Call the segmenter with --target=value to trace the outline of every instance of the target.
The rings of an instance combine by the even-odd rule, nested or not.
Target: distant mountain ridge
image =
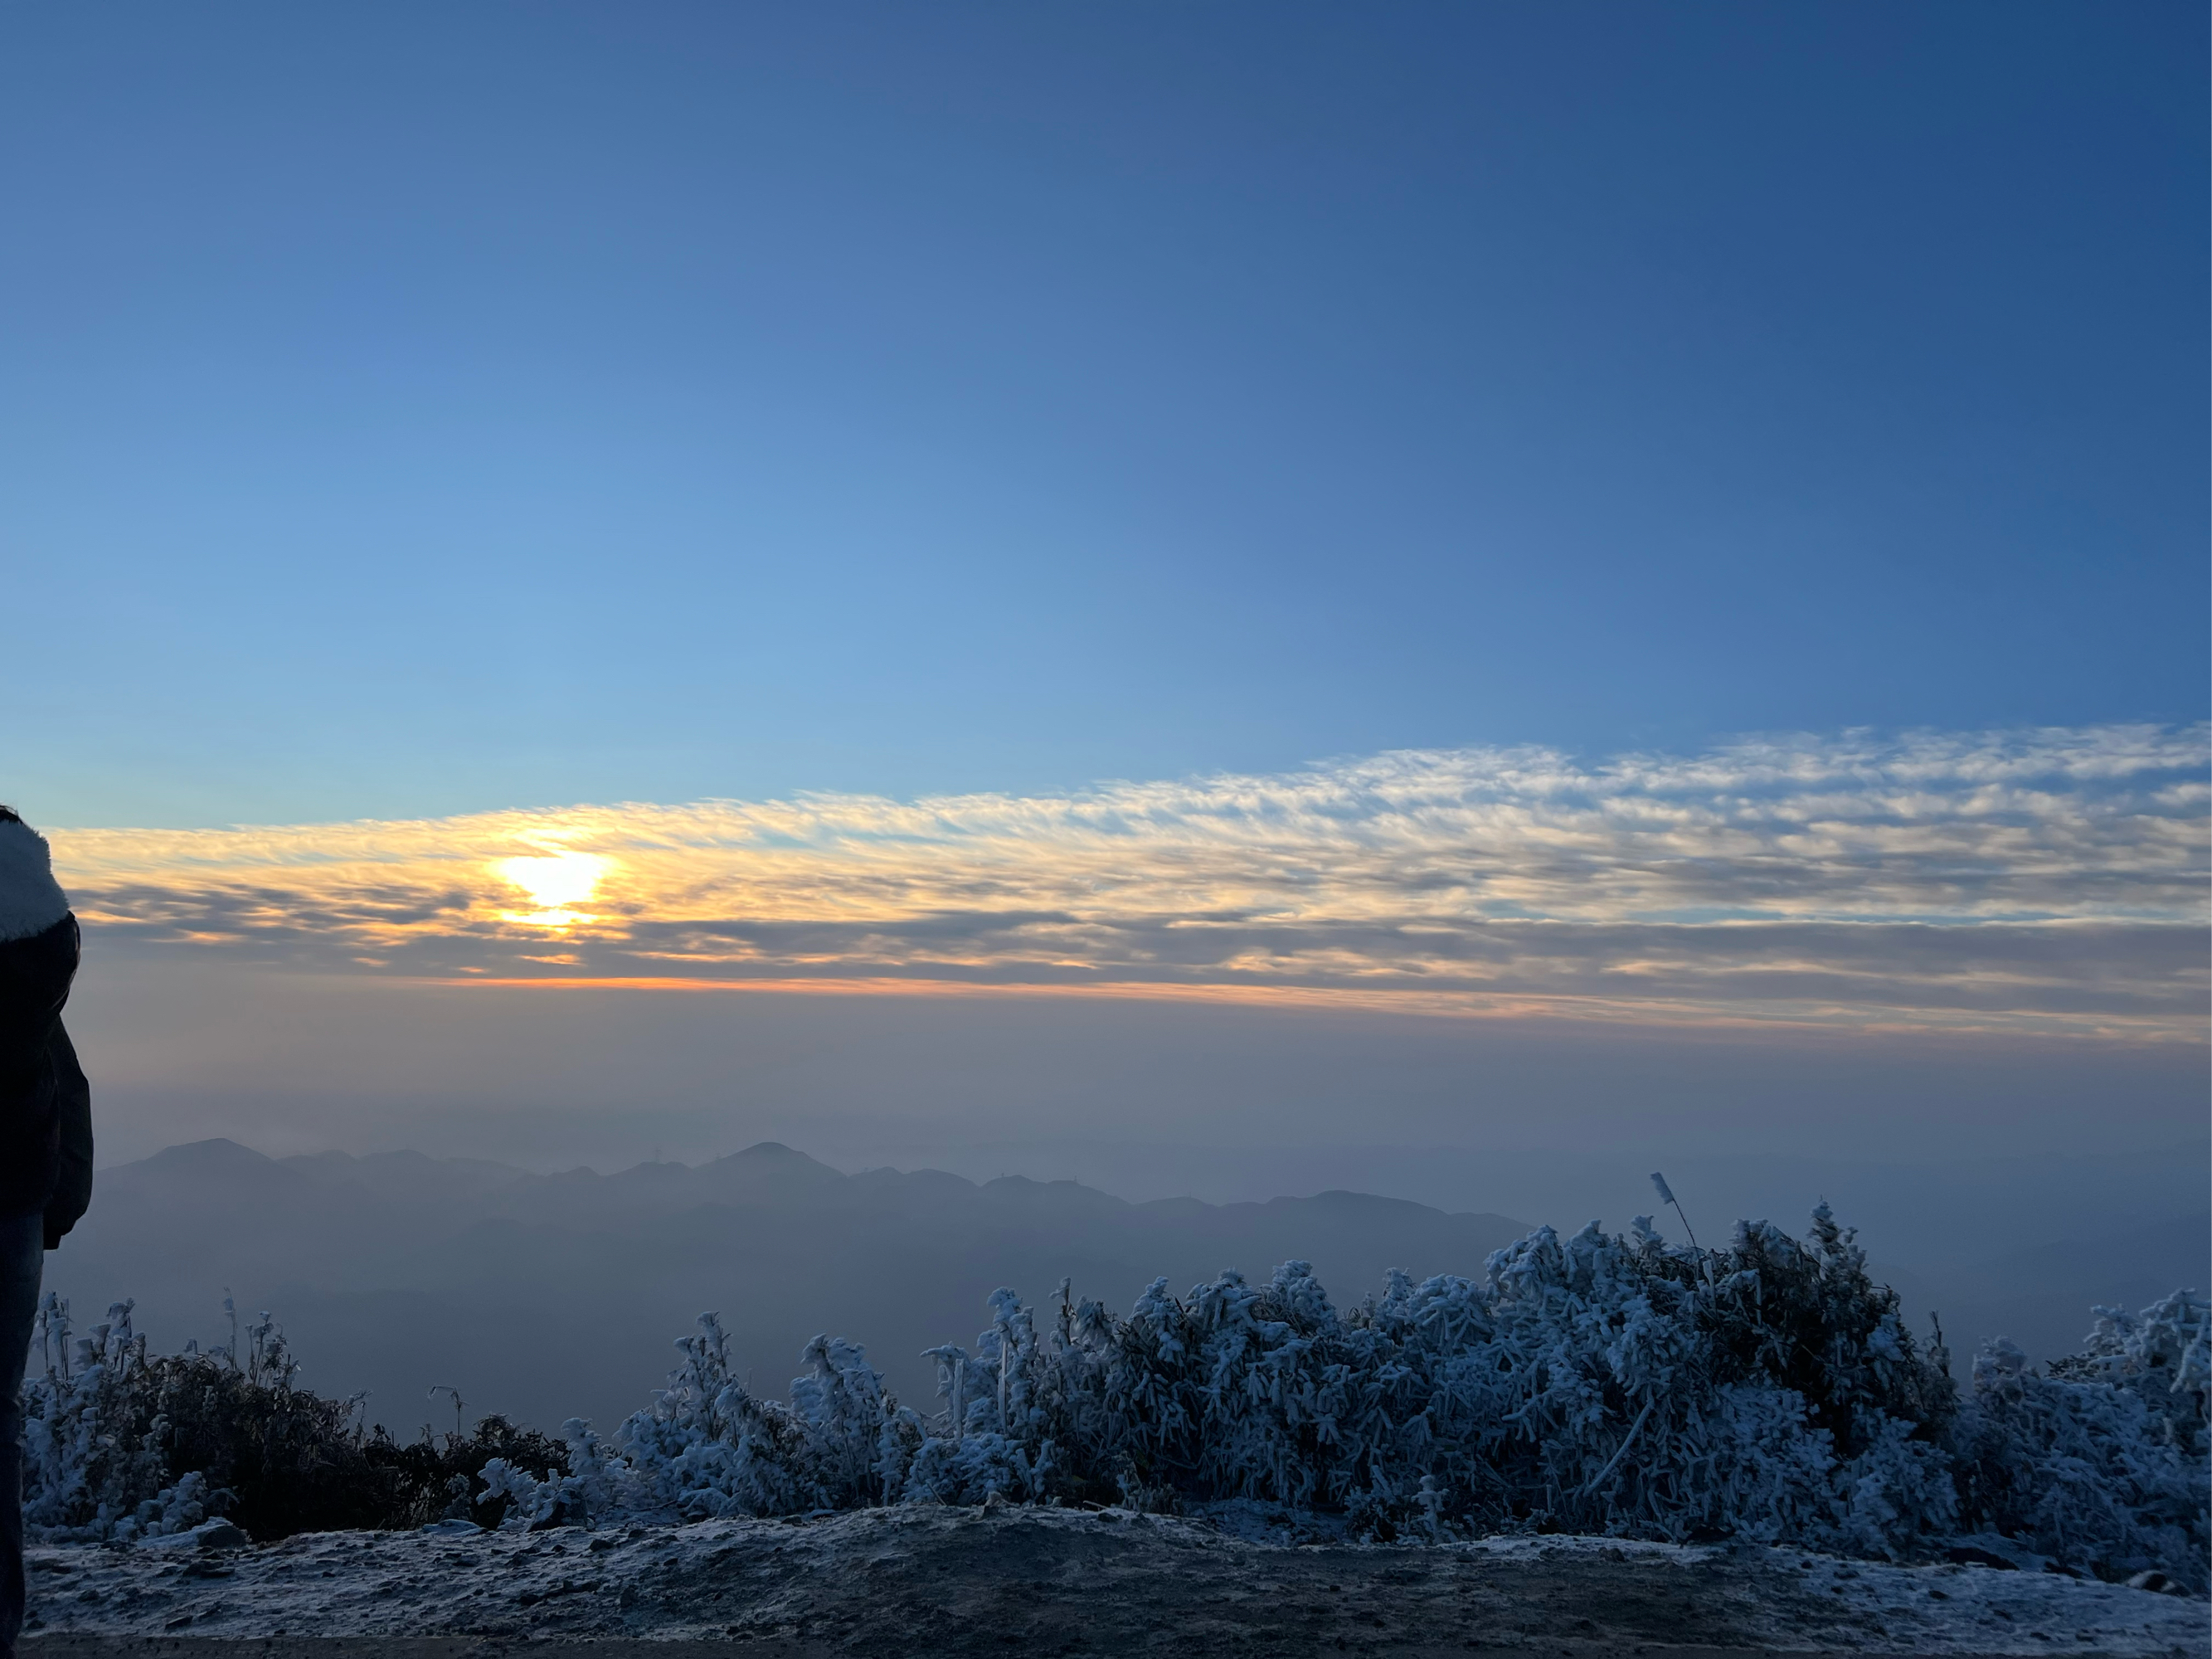
[[[547,1425],[579,1413],[605,1427],[647,1400],[700,1311],[715,1310],[761,1389],[780,1395],[805,1340],[821,1332],[859,1340],[900,1392],[927,1404],[933,1384],[923,1347],[971,1339],[985,1322],[984,1297],[1002,1284],[1040,1301],[1066,1276],[1076,1291],[1123,1308],[1156,1277],[1179,1291],[1228,1267],[1261,1278],[1285,1260],[1308,1260],[1341,1303],[1380,1290],[1389,1272],[1480,1273],[1488,1255],[1529,1230],[1520,1221],[1346,1191],[1216,1206],[1188,1197],[1134,1204],[1072,1182],[1007,1176],[980,1184],[940,1170],[840,1172],[780,1143],[765,1142],[698,1166],[648,1162],[608,1176],[582,1169],[544,1176],[483,1160],[334,1152],[274,1158],[222,1139],[186,1144],[100,1173],[92,1213],[48,1267],[48,1281],[89,1318],[126,1295],[158,1343],[228,1339],[218,1310],[227,1286],[243,1311],[273,1310],[304,1360],[303,1382],[329,1395],[370,1389],[369,1415],[403,1433],[451,1411],[427,1401],[431,1384],[456,1385],[472,1408]]]
[[[934,1390],[923,1347],[974,1338],[988,1292],[1004,1284],[1039,1302],[1067,1276],[1076,1293],[1123,1309],[1156,1277],[1179,1292],[1227,1267],[1258,1279],[1287,1259],[1307,1260],[1341,1304],[1381,1289],[1388,1272],[1480,1273],[1489,1253],[1528,1231],[1523,1221],[1346,1191],[1221,1206],[1182,1197],[1134,1204],[1075,1182],[1009,1176],[980,1183],[940,1170],[841,1172],[781,1143],[765,1142],[698,1166],[648,1162],[606,1176],[583,1169],[543,1176],[491,1161],[399,1152],[268,1157],[228,1139],[187,1143],[99,1174],[91,1213],[46,1266],[47,1280],[88,1321],[126,1295],[157,1344],[227,1340],[221,1297],[231,1287],[242,1311],[274,1311],[305,1361],[304,1382],[330,1395],[370,1389],[370,1415],[403,1434],[452,1412],[425,1400],[431,1383],[459,1386],[471,1407],[550,1427],[574,1413],[606,1426],[650,1397],[699,1312],[719,1311],[756,1388],[780,1396],[805,1340],[820,1332],[860,1340],[901,1395],[929,1404]],[[1866,1238],[1877,1275],[1897,1285],[1916,1332],[1938,1310],[1963,1370],[1982,1337],[2006,1334],[2039,1355],[2074,1350],[2100,1302],[2138,1308],[2178,1287],[2212,1284],[2212,1218],[2152,1206],[2116,1225],[2078,1218],[2079,1237],[2004,1224],[1894,1258],[1887,1226]]]

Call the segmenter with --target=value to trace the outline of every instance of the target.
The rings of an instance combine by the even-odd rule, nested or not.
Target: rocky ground
[[[1814,1653],[2206,1655],[2207,1603],[2168,1594],[1978,1565],[1889,1567],[1781,1550],[1666,1546],[1537,1536],[1433,1546],[1261,1541],[1197,1522],[1128,1513],[992,1509],[898,1508],[804,1520],[526,1534],[320,1534],[246,1548],[230,1530],[151,1546],[34,1548],[26,1659],[174,1653],[181,1659],[452,1659],[552,1644],[646,1659],[738,1651],[767,1659],[837,1655],[999,1651],[1042,1655],[1438,1655],[1490,1648],[1580,1654]]]

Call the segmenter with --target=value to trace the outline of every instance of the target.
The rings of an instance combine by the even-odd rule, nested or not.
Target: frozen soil
[[[1446,1654],[1489,1647],[1575,1653],[1796,1653],[2205,1655],[2209,1641],[2205,1602],[2045,1573],[1972,1565],[1887,1566],[1767,1548],[1677,1547],[1534,1535],[1433,1546],[1262,1541],[1191,1520],[992,1505],[982,1509],[901,1507],[802,1520],[463,1535],[320,1533],[265,1546],[212,1550],[187,1539],[155,1546],[33,1548],[27,1656],[175,1653],[188,1658],[453,1659],[558,1643],[601,1656],[739,1650],[762,1657],[976,1650],[1091,1655]]]

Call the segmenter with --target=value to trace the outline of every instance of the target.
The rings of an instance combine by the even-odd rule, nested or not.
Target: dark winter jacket
[[[60,1018],[79,959],[78,925],[52,875],[44,840],[10,814],[0,818],[0,1216],[44,1213],[48,1249],[56,1246],[88,1203],[92,1152],[88,1085]]]

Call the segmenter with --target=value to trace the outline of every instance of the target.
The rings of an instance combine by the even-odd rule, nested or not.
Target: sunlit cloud
[[[1541,749],[1396,752],[1274,775],[1108,785],[1064,797],[975,795],[904,801],[849,795],[484,813],[447,819],[185,831],[56,830],[57,866],[86,921],[115,945],[417,977],[689,988],[794,986],[1285,1000],[1438,1012],[1548,1012],[1655,1021],[1789,1020],[2198,1040],[2204,1012],[2209,787],[2204,728],[2106,727],[2009,733],[1761,738],[1692,757],[1628,756],[1591,765]]]

